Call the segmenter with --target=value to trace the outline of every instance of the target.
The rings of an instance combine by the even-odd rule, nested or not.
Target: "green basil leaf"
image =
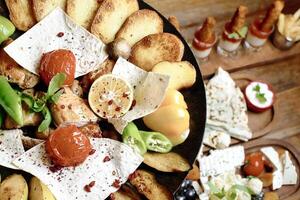
[[[233,39],[240,39],[240,35],[239,37],[238,33],[234,32],[230,34],[229,33],[228,38]]]
[[[32,109],[34,112],[41,112],[44,108],[46,104],[46,101],[42,99],[36,99],[33,104]]]
[[[241,38],[245,38],[248,31],[248,27],[246,26],[243,27],[237,32],[238,34]]]
[[[47,92],[47,96],[48,98],[55,94],[64,84],[66,78],[66,74],[64,73],[59,73],[55,75],[51,80],[49,84]]]
[[[253,91],[260,92],[260,87],[258,83],[253,89]]]
[[[49,101],[52,103],[56,103],[59,99],[63,92],[64,91],[60,90],[57,92],[49,98]]]
[[[44,119],[41,123],[38,128],[38,132],[42,132],[48,129],[51,123],[52,119],[51,114],[48,108],[48,107],[45,106],[42,111],[43,117],[44,115]]]
[[[257,92],[256,97],[259,101],[260,103],[264,103],[268,100],[265,98],[265,94],[263,93],[258,93]]]

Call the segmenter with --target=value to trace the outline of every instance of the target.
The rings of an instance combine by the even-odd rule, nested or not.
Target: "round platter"
[[[202,141],[204,132],[206,116],[206,105],[205,90],[204,85],[199,67],[195,58],[190,48],[181,35],[171,23],[164,17],[152,7],[141,0],[139,0],[140,9],[148,9],[156,11],[160,16],[163,20],[164,24],[164,32],[172,33],[178,37],[183,43],[185,47],[184,55],[182,60],[189,61],[195,68],[197,73],[197,77],[196,82],[191,88],[187,89],[181,91],[183,94],[187,103],[190,116],[190,133],[188,138],[184,143],[173,148],[173,151],[178,153],[188,160],[191,166],[194,162],[196,158],[200,148]],[[157,178],[158,182],[166,186],[170,191],[175,192],[182,182],[187,174],[187,172],[180,173],[176,172],[172,173],[165,173],[157,171],[143,164],[140,167],[148,170],[154,172]],[[4,1],[0,1],[0,14],[7,16],[8,13]],[[6,174],[10,172],[3,168],[0,169],[1,174]],[[14,35],[15,38],[22,34],[21,32],[16,32]],[[144,126],[140,119],[139,126]]]

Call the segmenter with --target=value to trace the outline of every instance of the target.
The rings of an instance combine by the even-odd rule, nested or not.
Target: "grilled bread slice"
[[[154,66],[158,63],[164,61],[168,61],[172,62],[179,61],[182,59],[184,51],[184,46],[180,39],[176,36],[172,34],[168,33],[159,33],[157,34],[152,34],[145,37],[134,45],[132,49],[131,55],[129,61],[143,69],[147,71],[151,71]]]
[[[82,26],[87,29],[90,29],[90,27],[98,9],[100,4],[99,1],[99,0],[67,0],[67,8],[66,6],[67,13],[77,24]]]
[[[61,7],[64,11],[66,7],[66,4],[67,0],[32,0],[33,4],[33,8],[34,14],[36,18],[37,21],[40,21],[52,11],[57,7]]]
[[[5,0],[7,6],[10,14],[10,18],[17,29],[24,31],[26,31],[32,27],[36,22],[36,20],[33,13],[31,2],[30,0]]]
[[[107,44],[113,41],[117,32],[118,32],[120,28],[127,18],[133,13],[139,9],[138,3],[137,0],[103,0],[92,23],[91,29],[91,33],[98,37],[100,39],[106,44]]]
[[[163,31],[163,21],[155,11],[144,9],[145,10],[141,10],[137,11],[130,16],[128,18],[122,26],[118,33],[117,32],[116,38],[123,38],[132,46],[137,42],[146,36],[151,35],[149,34],[162,33]]]

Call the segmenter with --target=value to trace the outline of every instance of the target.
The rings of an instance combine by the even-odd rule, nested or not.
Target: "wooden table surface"
[[[276,61],[253,66],[250,68],[236,69],[231,74],[246,74],[256,78],[270,83],[278,96],[280,97],[279,104],[278,120],[269,133],[261,138],[282,139],[294,145],[300,154],[300,48],[298,48],[293,55]],[[258,14],[263,13],[266,8],[273,1],[269,0],[144,0],[154,7],[166,17],[173,15],[177,17],[180,22],[181,28],[181,32],[187,41],[190,42],[193,37],[193,34],[195,30],[203,21],[207,16],[214,16],[218,23],[218,30],[220,30],[224,23],[230,19],[237,6],[241,4],[248,6],[249,10],[249,19]],[[300,2],[295,0],[287,0],[285,9],[284,10],[285,13],[290,13],[300,8]],[[205,70],[200,65],[200,69],[201,71]]]

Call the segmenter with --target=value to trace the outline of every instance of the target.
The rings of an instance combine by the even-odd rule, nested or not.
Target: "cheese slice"
[[[285,185],[293,185],[297,183],[298,175],[296,169],[296,168],[293,164],[288,151],[284,151],[286,152],[282,155],[281,159],[283,167],[283,179],[282,184]]]
[[[200,166],[201,171],[200,172],[201,176],[215,176],[223,173],[227,171],[231,171],[236,169],[235,168],[240,166],[243,165],[245,157],[244,147],[242,146],[236,146],[228,148],[221,150],[217,150],[211,151],[209,156],[205,156],[203,157],[199,160]]]
[[[282,164],[279,158],[279,155],[276,150],[272,147],[263,147],[265,148],[261,148],[260,150],[267,158],[275,167],[277,170],[282,171]]]
[[[274,172],[273,173],[272,189],[275,190],[281,188],[281,187],[283,183],[283,179],[282,168],[283,170],[282,164],[279,158],[279,155],[276,150],[272,147],[263,147],[265,148],[261,148],[260,150],[267,158],[273,165],[276,168]]]
[[[221,129],[216,128],[218,127],[212,128],[211,127],[211,126],[207,124],[205,128],[205,132],[204,136],[203,141],[204,144],[213,148],[219,149],[223,149],[229,147],[230,143],[231,143],[231,139],[230,135],[229,135]]]
[[[101,138],[94,138],[90,140],[94,150],[96,150],[94,154],[90,155],[85,162],[75,167],[65,167],[55,172],[51,171],[52,164],[45,151],[45,144],[43,143],[34,147],[16,159],[13,163],[22,170],[32,174],[41,180],[50,190],[54,195],[57,200],[94,200],[105,199],[112,193],[118,190],[119,186],[126,182],[130,174],[134,172],[144,159],[141,156],[133,151],[132,148],[124,144],[114,140]],[[90,188],[90,192],[85,191],[84,187],[95,180],[94,186]]]
[[[119,118],[115,118],[109,119],[109,122],[112,123],[118,132],[121,133],[128,123],[132,121],[143,117],[157,110],[164,99],[169,82],[169,78],[168,76],[152,72],[147,72],[138,67],[122,58],[119,58],[116,63],[112,72],[115,75],[127,80],[129,84],[133,87],[134,91],[134,96],[135,104],[132,109],[123,116]]]
[[[228,73],[221,68],[219,68],[214,77],[208,82],[206,87],[207,107],[207,125],[212,129],[221,130],[226,133],[235,138],[245,141],[249,140],[253,136],[248,126],[247,106],[243,95],[240,89],[236,85]]]
[[[13,130],[0,130],[0,166],[2,166],[13,169],[19,169],[14,165],[12,163],[13,159],[14,160],[25,152],[22,142],[21,136],[23,135],[22,131],[20,129],[17,129]]]
[[[41,21],[9,45],[4,49],[8,54],[11,57],[20,65],[29,71],[35,74],[38,74],[38,70],[41,58],[44,53],[59,49],[67,49],[72,51],[76,58],[76,68],[75,77],[78,77],[96,69],[107,57],[104,43],[97,38],[82,27],[73,22],[70,17],[67,16],[61,8],[57,8],[53,11]]]

